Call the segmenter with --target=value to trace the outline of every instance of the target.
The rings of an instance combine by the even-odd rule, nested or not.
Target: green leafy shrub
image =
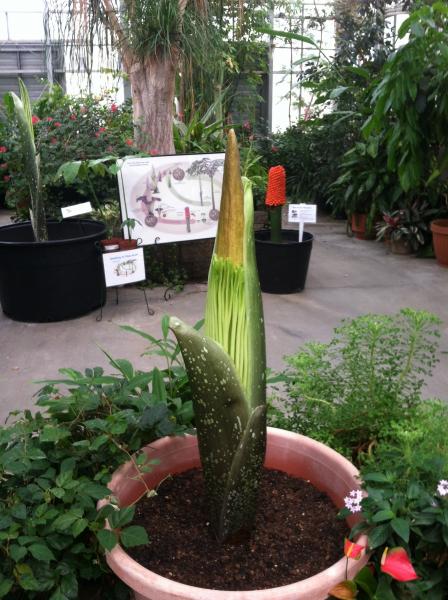
[[[360,594],[358,598],[377,598],[383,600],[405,599],[428,600],[444,600],[448,595],[448,481],[448,441],[446,435],[448,427],[448,407],[444,402],[428,401],[421,404],[412,418],[406,422],[392,423],[390,437],[380,444],[361,471],[363,486],[368,495],[361,503],[363,522],[352,530],[353,538],[360,532],[367,532],[369,547],[372,551],[371,561],[375,569],[377,583],[376,596]],[[401,547],[405,549],[419,578],[408,582],[400,582],[381,572],[381,560],[385,548]],[[349,513],[345,508],[340,515],[345,516]]]
[[[162,320],[163,338],[159,340],[127,326],[122,329],[138,333],[151,343],[147,353],[161,356],[167,364],[161,369],[155,368],[148,372],[136,371],[128,360],[108,358],[118,374],[105,376],[102,368],[87,369],[84,373],[70,369],[60,369],[64,379],[47,382],[38,395],[37,405],[46,412],[33,414],[29,411],[15,413],[15,422],[0,429],[0,550],[2,557],[0,565],[0,597],[11,599],[29,598],[59,600],[80,598],[127,597],[124,588],[112,581],[103,557],[104,549],[111,549],[118,541],[128,547],[148,541],[144,529],[129,525],[133,517],[133,507],[120,510],[110,505],[97,512],[96,501],[110,495],[107,484],[114,470],[121,464],[132,459],[142,472],[151,468],[142,454],[132,455],[145,445],[162,436],[181,433],[190,429],[192,422],[192,406],[189,386],[176,344],[168,339],[167,319]],[[119,534],[104,529],[105,517]]]
[[[440,319],[425,311],[418,311],[407,308],[394,315],[365,315],[342,323],[329,343],[308,342],[297,354],[286,358],[289,367],[285,373],[287,397],[285,407],[280,414],[272,415],[273,421],[288,429],[310,436],[329,445],[358,463],[360,454],[367,452],[390,433],[391,422],[408,421],[421,402],[421,395],[424,384],[438,360],[437,354]]]
[[[55,182],[54,177],[62,164],[69,161],[96,159],[111,155],[117,157],[133,154],[137,151],[133,144],[132,108],[129,102],[119,105],[114,104],[109,96],[99,97],[92,96],[78,97],[65,95],[60,87],[54,85],[33,106],[33,116],[36,147],[40,157],[43,191],[48,216],[55,215],[60,216],[58,209],[64,206],[90,199],[94,205],[105,200],[118,197],[116,177],[108,173],[103,177],[96,177],[89,180],[78,179],[73,185],[66,185],[62,182]],[[17,126],[13,114],[7,109],[1,116],[2,123],[0,144],[2,176],[0,184],[5,190],[7,207],[17,208],[23,216],[28,217],[29,194],[27,181],[21,169],[21,160]]]

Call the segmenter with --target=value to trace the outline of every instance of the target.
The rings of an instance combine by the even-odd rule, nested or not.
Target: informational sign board
[[[144,158],[130,157],[118,162],[118,177],[122,215],[123,219],[136,219],[138,222],[132,232],[132,239],[141,238],[143,245],[181,241],[215,237],[219,215],[225,153],[207,154],[162,156]]]
[[[103,262],[106,287],[110,287],[128,284],[144,280],[146,277],[143,250],[141,247],[136,249],[116,252],[103,253]]]
[[[290,204],[288,208],[288,221],[291,223],[316,223],[316,205],[308,204],[302,204]]]
[[[82,203],[66,207],[61,208],[62,217],[67,218],[75,216],[82,214],[89,213],[93,210],[90,202]]]

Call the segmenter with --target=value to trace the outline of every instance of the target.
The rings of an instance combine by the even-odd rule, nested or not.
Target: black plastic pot
[[[270,242],[270,231],[264,230],[255,232],[255,242],[256,256],[261,289],[264,292],[270,293],[285,294],[299,292],[304,289],[307,275],[313,240],[313,235],[304,231],[302,243],[298,241],[298,232],[294,230],[281,230],[282,243]]]
[[[0,300],[3,311],[7,316],[15,320],[29,322],[44,322],[64,320],[80,316],[102,305],[105,299],[105,288],[101,254],[100,241],[106,234],[105,224],[97,221],[82,219],[79,220],[48,221],[48,233],[49,241],[37,243],[34,239],[30,223],[23,223],[0,227]]]

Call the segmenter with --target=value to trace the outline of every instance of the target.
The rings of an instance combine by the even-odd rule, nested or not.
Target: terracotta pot
[[[127,250],[136,249],[138,245],[138,240],[130,239],[121,239],[120,238],[119,243],[120,250]]]
[[[433,242],[434,250],[438,263],[443,266],[448,266],[448,219],[439,219],[431,222],[431,229],[433,236]]]
[[[195,587],[176,582],[161,576],[145,568],[132,559],[119,545],[105,556],[112,571],[134,591],[136,600],[324,600],[333,586],[346,578],[346,559],[342,556],[343,540],[341,540],[341,559],[330,567],[310,578],[285,586],[262,590],[244,591],[222,591]],[[265,466],[271,469],[277,469],[308,480],[318,489],[326,493],[338,508],[343,506],[343,499],[353,489],[359,488],[358,471],[348,460],[326,446],[307,437],[274,428],[268,428],[268,439]],[[149,487],[154,487],[169,474],[182,472],[200,465],[196,436],[167,437],[157,441],[144,449],[148,457],[160,459],[160,464],[151,472],[143,475]],[[135,468],[130,461],[115,472],[109,486],[121,506],[129,505],[144,494],[145,488],[136,476]],[[359,561],[349,560],[348,577],[352,578],[367,563],[367,556],[363,555]],[[360,518],[354,514],[348,521],[352,525]],[[366,546],[367,541],[364,536],[359,542]],[[105,504],[104,500],[99,503],[99,507]]]
[[[106,252],[116,251],[120,249],[119,243],[120,243],[121,238],[115,237],[110,237],[112,238],[105,239],[100,241],[103,251]]]
[[[353,213],[351,219],[351,227],[352,231],[357,239],[365,240],[370,239],[370,240],[375,239],[375,233],[371,231],[367,231],[367,214],[363,213]]]

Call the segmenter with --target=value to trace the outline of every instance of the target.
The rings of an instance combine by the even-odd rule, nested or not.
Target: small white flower
[[[349,493],[349,496],[345,497],[344,500],[345,507],[354,514],[361,511],[362,509],[360,504],[362,499],[362,490],[354,490]]]
[[[444,496],[448,495],[448,480],[441,480],[438,485],[437,488],[437,490],[440,496]]]

